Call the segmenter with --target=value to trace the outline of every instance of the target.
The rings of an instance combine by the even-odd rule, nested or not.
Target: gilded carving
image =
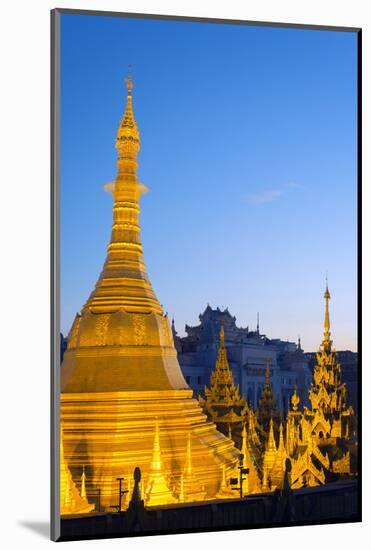
[[[98,346],[102,346],[106,345],[107,341],[106,340],[108,328],[109,320],[109,315],[105,314],[102,314],[97,316],[96,325],[96,339],[97,337],[96,343]]]
[[[132,318],[133,322],[134,334],[134,343],[139,346],[144,345],[146,342],[146,323],[145,316],[140,314],[133,314]]]

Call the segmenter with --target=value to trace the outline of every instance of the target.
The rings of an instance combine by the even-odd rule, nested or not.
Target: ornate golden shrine
[[[232,372],[229,365],[225,343],[224,323],[222,321],[220,331],[220,340],[218,353],[214,369],[211,374],[210,382],[210,386],[204,388],[204,397],[199,395],[199,401],[208,418],[213,421],[221,432],[227,435],[229,428],[233,439],[237,434],[241,440],[242,427],[248,416],[249,411],[246,400],[240,394],[239,387],[235,385]],[[235,433],[236,431],[240,434]]]
[[[214,498],[220,488],[225,474],[229,475],[237,463],[239,453],[230,440],[218,432],[213,424],[207,420],[184,379],[179,366],[168,319],[154,293],[146,271],[140,237],[139,214],[139,200],[143,188],[137,178],[137,157],[140,147],[139,132],[134,118],[132,106],[132,80],[130,75],[126,81],[128,90],[126,109],[117,134],[118,172],[113,188],[113,221],[111,238],[102,272],[93,292],[72,325],[61,371],[61,417],[64,427],[64,443],[65,459],[75,480],[80,474],[85,464],[87,498],[93,498],[100,489],[100,507],[107,511],[118,502],[118,477],[130,479],[135,466],[141,467],[143,493],[148,499],[147,505],[167,504],[171,501]],[[192,470],[186,468],[192,449]]]
[[[294,459],[291,477],[292,487],[299,487],[304,484],[313,485],[336,479],[343,475],[356,474],[355,467],[351,465],[351,454],[355,459],[356,451],[355,416],[352,407],[348,406],[346,400],[346,386],[341,380],[341,364],[337,361],[336,352],[331,342],[329,307],[330,293],[326,284],[325,296],[325,307],[324,334],[320,349],[316,356],[317,362],[314,368],[313,382],[309,391],[310,408],[304,407],[303,413],[298,413],[298,397],[293,396],[293,405],[294,411],[288,415],[288,423],[292,448],[291,453]]]
[[[290,476],[291,488],[299,488],[305,486],[314,486],[338,479],[342,477],[356,474],[355,462],[357,447],[355,425],[355,416],[352,408],[346,404],[346,386],[341,381],[341,367],[337,360],[330,336],[329,302],[330,294],[326,285],[325,304],[324,336],[317,357],[317,363],[314,368],[313,382],[309,391],[310,408],[304,407],[303,411],[299,410],[300,399],[295,389],[291,399],[291,406],[286,419],[286,441],[284,442],[282,424],[280,428],[279,446],[276,450],[272,422],[270,428],[268,444],[265,451],[263,461],[263,488],[283,487],[284,471],[281,466],[286,457],[290,458],[292,466]]]

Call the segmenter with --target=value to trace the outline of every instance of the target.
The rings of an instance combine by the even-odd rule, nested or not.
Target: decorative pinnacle
[[[270,418],[269,433],[268,440],[267,449],[271,451],[276,451],[276,444],[274,436],[273,425],[273,421],[272,417]]]
[[[330,294],[328,287],[328,283],[327,276],[326,277],[326,288],[324,296],[325,300],[325,308],[324,331],[324,338],[322,343],[325,350],[331,350],[330,329],[329,305],[329,301],[331,297]]]
[[[299,403],[300,403],[300,398],[298,394],[297,395],[297,390],[296,383],[294,387],[294,392],[291,398],[291,402],[292,406],[294,412],[297,412]]]
[[[86,478],[85,469],[85,465],[83,465],[83,467],[81,479],[81,497],[84,499],[86,499]]]
[[[128,74],[126,79],[125,80],[125,81],[127,88],[129,94],[131,94],[133,88],[132,73],[131,69],[132,69],[131,65],[129,63],[128,70]]]
[[[131,69],[129,68],[128,74],[125,80],[127,88],[127,94],[125,111],[118,130],[116,142],[116,147],[118,151],[119,171],[121,170],[125,173],[129,170],[131,174],[133,171],[132,163],[135,162],[134,171],[135,173],[137,162],[137,157],[140,147],[140,140],[139,131],[137,127],[133,112],[132,99],[132,91],[133,85],[131,73]]]
[[[223,347],[224,347],[225,343],[225,335],[224,326],[224,322],[222,319],[220,327],[220,346]]]
[[[161,456],[160,443],[160,431],[158,417],[156,417],[155,424],[154,438],[153,445],[152,457],[151,466],[151,471],[153,472],[162,470]]]

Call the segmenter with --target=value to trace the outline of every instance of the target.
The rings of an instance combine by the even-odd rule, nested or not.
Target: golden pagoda
[[[248,414],[248,408],[246,400],[240,394],[239,387],[235,385],[232,372],[229,365],[225,343],[224,323],[222,320],[220,328],[220,340],[218,353],[214,369],[211,374],[210,383],[209,387],[205,386],[204,391],[204,397],[199,395],[199,401],[208,418],[215,423],[219,431],[233,439],[236,443],[241,441],[241,434],[243,425]]]
[[[316,356],[317,361],[314,369],[313,382],[309,391],[309,399],[312,407],[305,407],[301,413],[298,408],[300,400],[295,390],[291,400],[292,410],[288,412],[286,427],[286,450],[292,461],[291,483],[293,488],[322,484],[356,472],[352,465],[356,450],[356,441],[354,425],[355,421],[353,409],[346,402],[346,386],[341,381],[341,366],[336,357],[336,352],[332,345],[330,330],[329,304],[330,294],[326,283],[325,302],[324,335],[319,351]]]
[[[316,356],[317,361],[314,368],[313,381],[309,392],[310,408],[304,407],[302,425],[302,434],[303,440],[311,435],[316,446],[329,457],[330,461],[328,468],[330,472],[338,474],[351,474],[350,457],[350,451],[355,452],[355,420],[353,408],[347,405],[346,392],[346,385],[341,380],[341,366],[337,359],[336,352],[332,345],[330,330],[329,304],[330,296],[327,284],[325,294],[325,307],[324,334],[320,349]]]
[[[140,235],[139,214],[139,200],[144,188],[138,181],[137,173],[140,138],[133,112],[132,99],[133,84],[130,74],[127,80],[127,99],[125,112],[119,127],[116,141],[118,174],[112,187],[113,199],[113,221],[111,237],[104,266],[94,290],[74,321],[68,337],[68,343],[61,370],[61,417],[66,435],[65,448],[65,459],[75,480],[79,479],[84,464],[89,472],[88,499],[100,489],[102,510],[108,510],[118,502],[117,476],[131,476],[135,467],[140,467],[144,480],[153,474],[153,447],[156,418],[161,439],[161,469],[169,488],[180,479],[184,466],[184,443],[191,432],[193,474],[204,489],[207,498],[214,498],[220,486],[223,465],[229,472],[238,462],[238,451],[230,440],[222,435],[207,419],[184,379],[180,369],[168,319],[154,292],[146,271]],[[169,501],[167,495],[163,500],[157,498],[156,503]]]

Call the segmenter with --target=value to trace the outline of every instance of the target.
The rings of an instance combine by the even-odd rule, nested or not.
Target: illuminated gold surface
[[[128,91],[126,109],[117,134],[118,172],[113,188],[113,221],[111,237],[104,266],[95,288],[81,311],[77,314],[68,337],[68,346],[64,356],[61,378],[61,418],[64,424],[64,439],[65,457],[74,478],[79,481],[84,464],[86,473],[85,488],[88,498],[101,492],[100,506],[105,511],[118,504],[118,476],[129,480],[136,466],[140,467],[148,505],[166,504],[182,499],[214,498],[220,488],[224,469],[230,472],[236,466],[239,453],[231,441],[218,432],[213,424],[208,421],[184,379],[179,366],[168,319],[154,293],[145,268],[139,227],[139,200],[143,187],[137,180],[137,157],[140,146],[139,133],[132,110],[132,83],[130,75],[127,81]],[[161,469],[156,471],[154,455],[157,429],[161,443]],[[188,437],[191,438],[192,476],[184,471]]]
[[[243,455],[243,468],[248,469],[249,473],[244,475],[245,479],[243,482],[243,494],[257,493],[261,491],[261,484],[260,479],[258,473],[256,461],[254,459],[254,455],[251,449],[251,443],[249,443],[249,438],[251,442],[254,438],[252,431],[246,429],[246,424],[244,424],[242,434],[242,439],[241,452]]]
[[[164,504],[171,504],[176,502],[177,500],[173,495],[171,490],[170,490],[167,478],[166,470],[163,466],[161,457],[160,436],[160,432],[158,420],[156,418],[152,458],[147,481],[147,485],[145,495],[145,502],[146,506],[154,506]]]
[[[81,494],[79,492],[72,478],[71,472],[66,464],[64,456],[63,435],[63,431],[61,428],[60,449],[60,511],[61,515],[84,513],[88,513],[94,509],[94,505],[89,503],[86,496],[85,487],[85,474],[83,469],[82,479]]]
[[[263,490],[268,490],[271,486],[271,472],[276,460],[277,449],[275,440],[274,436],[273,421],[272,417],[269,424],[268,440],[265,449],[263,457]]]

